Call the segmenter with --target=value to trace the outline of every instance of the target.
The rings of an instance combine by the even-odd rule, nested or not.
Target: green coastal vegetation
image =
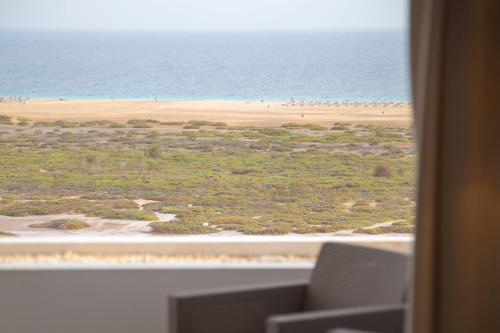
[[[415,149],[410,128],[332,123],[329,127],[310,124],[285,124],[280,127],[229,126],[225,123],[199,120],[184,122],[162,122],[152,119],[134,119],[124,123],[112,121],[73,122],[69,121],[35,121],[24,118],[14,120],[0,114],[0,216],[20,216],[65,214],[82,214],[110,219],[151,221],[151,232],[157,234],[199,234],[233,231],[249,234],[328,233],[342,230],[355,230],[366,233],[412,232],[415,178]],[[83,220],[57,220],[36,227],[74,230],[88,227]],[[155,213],[177,214],[175,220],[161,223]],[[365,229],[377,223],[396,221],[389,226]],[[155,200],[140,207],[135,201],[139,199]]]
[[[75,219],[60,219],[56,220],[44,223],[39,223],[30,225],[30,227],[37,228],[47,228],[61,230],[75,230],[84,229],[90,227],[90,225],[86,222],[81,220]]]
[[[12,237],[17,235],[14,234],[9,232],[1,231],[0,229],[0,237]]]

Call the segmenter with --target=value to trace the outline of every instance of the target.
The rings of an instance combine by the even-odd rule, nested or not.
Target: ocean
[[[0,31],[0,96],[7,97],[86,99],[153,99],[198,100],[209,99],[232,100],[295,100],[367,101],[409,101],[409,65],[407,31],[307,32],[172,33],[151,32],[54,32]]]

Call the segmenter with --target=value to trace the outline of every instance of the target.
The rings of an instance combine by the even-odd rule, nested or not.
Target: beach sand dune
[[[21,116],[37,120],[64,120],[77,121],[100,120],[111,120],[124,122],[130,119],[155,119],[161,121],[177,121],[204,120],[224,122],[230,125],[239,126],[279,126],[285,123],[311,123],[328,126],[336,122],[348,122],[354,124],[374,124],[396,126],[409,126],[412,122],[411,106],[406,103],[367,103],[343,104],[309,103],[292,105],[286,102],[234,101],[178,101],[110,100],[28,100],[22,103],[10,102],[0,103],[0,114],[16,117]]]

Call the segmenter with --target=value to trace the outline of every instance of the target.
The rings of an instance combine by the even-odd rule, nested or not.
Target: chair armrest
[[[267,333],[299,333],[303,332],[312,333],[324,333],[330,329],[339,328],[345,328],[377,332],[382,333],[401,333],[403,330],[406,305],[379,305],[377,306],[371,306],[337,310],[313,311],[287,315],[279,315],[270,317],[267,322]]]
[[[187,292],[175,294],[169,297],[170,317],[170,333],[204,333],[211,332],[224,333],[228,332],[235,333],[261,333],[265,331],[265,323],[268,316],[275,314],[288,313],[301,311],[304,302],[308,281],[293,282],[276,284],[269,284],[203,291],[199,292]]]

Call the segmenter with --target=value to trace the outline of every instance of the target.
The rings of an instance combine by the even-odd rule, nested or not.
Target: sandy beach
[[[305,103],[245,101],[172,101],[137,100],[35,100],[28,99],[24,101],[10,101],[0,103],[0,114],[16,117],[22,116],[35,120],[67,120],[71,121],[110,120],[125,122],[130,119],[155,119],[161,121],[181,121],[198,120],[219,121],[235,126],[267,126],[272,127],[291,122],[300,123],[312,123],[326,126],[330,126],[335,122],[346,122],[354,124],[374,124],[392,126],[410,126],[412,121],[411,104],[399,102],[375,103],[333,103],[319,102]]]

